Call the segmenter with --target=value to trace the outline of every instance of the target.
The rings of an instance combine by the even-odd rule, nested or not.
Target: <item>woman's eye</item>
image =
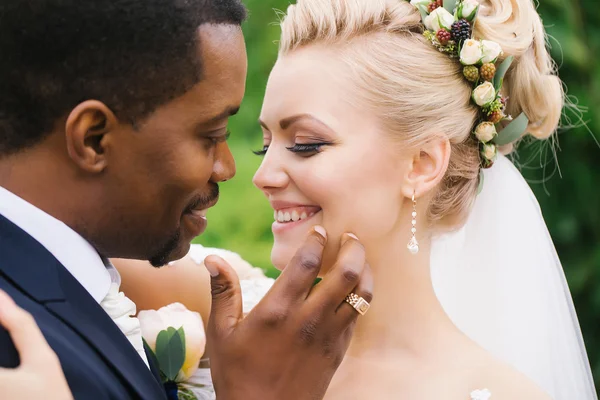
[[[320,152],[322,147],[331,144],[329,143],[314,143],[310,144],[296,144],[290,147],[286,147],[287,150],[305,157]],[[264,156],[267,152],[269,148],[269,145],[264,145],[262,149],[257,151],[253,151],[253,153],[259,156]]]
[[[313,143],[309,144],[295,144],[295,145],[291,147],[287,147],[288,150],[294,153],[305,154],[307,155],[316,153],[320,152],[322,147],[329,144],[330,143]]]
[[[269,147],[268,145],[264,145],[262,149],[261,150],[253,151],[254,154],[260,156],[264,156],[267,152]]]

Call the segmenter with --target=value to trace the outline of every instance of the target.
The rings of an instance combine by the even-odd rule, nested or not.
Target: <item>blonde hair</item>
[[[403,0],[298,0],[297,5],[290,5],[281,24],[280,56],[302,46],[321,44],[341,47],[339,58],[349,66],[352,79],[359,89],[356,93],[380,117],[385,128],[405,146],[419,148],[437,135],[445,134],[451,144],[451,156],[447,171],[429,206],[428,219],[431,224],[440,227],[454,227],[464,223],[476,194],[480,162],[478,146],[470,135],[478,115],[478,110],[470,101],[472,87],[463,77],[461,64],[438,51],[424,38],[420,14],[414,6]],[[482,6],[475,27],[475,38],[492,40],[500,44],[506,56],[512,55],[516,58],[505,78],[503,94],[509,97],[507,113],[517,117],[523,111],[530,120],[528,132],[539,139],[549,138],[557,128],[564,102],[562,85],[555,73],[555,67],[546,47],[546,37],[541,20],[531,0],[489,0]]]

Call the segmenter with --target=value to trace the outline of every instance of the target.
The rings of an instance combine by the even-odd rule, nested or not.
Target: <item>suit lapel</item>
[[[151,355],[152,350],[148,348],[145,342],[144,343],[144,348],[148,362],[149,362],[150,369],[156,380],[162,384],[159,367],[157,364],[155,357],[152,352],[152,354]]]
[[[47,303],[46,306],[50,311],[76,331],[100,354],[105,361],[109,364],[140,394],[140,398],[146,399],[163,398],[159,395],[164,389],[158,383],[149,368],[144,363],[139,355],[118,327],[100,306],[64,268],[60,273],[63,288],[67,301],[59,303]]]
[[[124,335],[100,306],[60,263],[42,246],[30,236],[0,214],[0,253],[3,259],[0,265],[0,272],[31,297],[46,307],[49,311],[79,334],[121,378],[125,383],[130,385],[142,399],[165,399],[164,390]]]

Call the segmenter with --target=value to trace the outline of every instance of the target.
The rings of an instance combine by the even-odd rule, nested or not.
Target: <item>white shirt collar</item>
[[[109,292],[111,284],[111,276],[102,259],[93,247],[81,236],[65,224],[0,186],[0,214],[5,217],[31,236],[50,252],[73,276],[90,294],[99,304]]]

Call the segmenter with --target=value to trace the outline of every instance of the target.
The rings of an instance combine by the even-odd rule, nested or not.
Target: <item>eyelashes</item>
[[[263,146],[262,150],[252,151],[255,155],[260,156],[264,156],[266,153],[268,149],[268,146]]]
[[[217,137],[207,137],[203,138],[206,139],[212,144],[210,145],[216,145],[220,143],[226,142],[230,138],[231,132],[228,130],[227,130],[225,135]]]
[[[286,147],[286,149],[294,153],[302,154],[307,155],[311,155],[320,152],[322,147],[331,144],[329,143],[313,143],[311,144],[296,144],[290,147]],[[265,146],[260,150],[252,152],[259,156],[264,156],[268,150],[269,146]]]
[[[294,146],[290,147],[285,147],[290,151],[296,153],[312,153],[320,151],[321,147],[327,144],[325,143],[314,143],[312,144],[295,144]]]

